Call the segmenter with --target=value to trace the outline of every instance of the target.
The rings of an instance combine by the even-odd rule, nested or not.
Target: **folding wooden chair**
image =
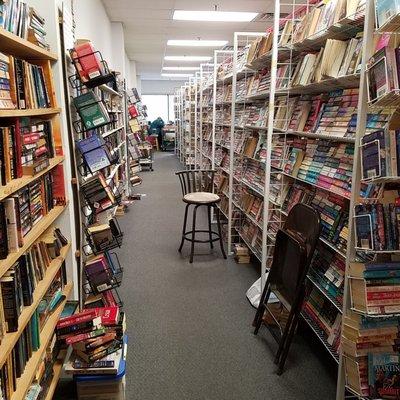
[[[311,207],[302,203],[298,203],[292,208],[282,229],[278,230],[272,264],[253,323],[255,327],[254,334],[258,333],[265,312],[269,312],[267,306],[271,291],[275,294],[283,306],[290,313],[283,329],[281,328],[281,335],[277,335],[268,324],[267,326],[278,343],[279,347],[274,361],[278,366],[278,376],[282,373],[283,369],[298,321],[305,294],[305,284],[309,266],[320,234],[320,220],[319,213]]]

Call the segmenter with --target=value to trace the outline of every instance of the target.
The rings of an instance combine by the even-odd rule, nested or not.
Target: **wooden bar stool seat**
[[[190,204],[197,204],[201,205],[210,204],[215,204],[221,201],[220,197],[216,194],[207,192],[192,192],[194,193],[189,193],[184,196],[183,199],[184,202]]]
[[[183,202],[186,203],[184,220],[180,247],[177,251],[181,252],[185,240],[191,242],[190,264],[193,262],[194,248],[194,243],[209,243],[212,250],[214,241],[219,241],[223,258],[227,258],[223,247],[222,234],[219,210],[217,204],[222,200],[218,195],[212,192],[214,176],[215,171],[211,170],[190,170],[176,172],[179,178],[181,185],[183,198]],[[200,230],[196,229],[196,214],[199,206],[206,206],[208,214],[208,230]],[[192,230],[186,231],[188,212],[190,205],[194,205],[193,214]],[[215,209],[218,231],[213,231],[211,225],[211,209]],[[208,234],[209,239],[203,240],[197,239],[195,235],[200,233],[204,233]]]

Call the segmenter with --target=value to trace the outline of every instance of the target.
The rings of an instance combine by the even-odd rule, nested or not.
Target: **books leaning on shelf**
[[[89,206],[99,212],[109,208],[113,206],[116,202],[114,194],[101,172],[98,172],[93,175],[89,177],[85,180],[81,186],[81,190],[84,197]]]
[[[387,28],[387,31],[398,31],[398,24],[396,20],[400,13],[400,5],[398,0],[375,0],[376,18],[377,28],[381,28],[383,27]]]
[[[39,283],[45,278],[47,269],[49,268],[53,260],[60,256],[60,252],[63,246],[67,244],[66,240],[59,230],[54,228],[49,228],[15,263],[0,280],[2,302],[0,306],[1,322],[1,338],[7,332],[14,332],[18,330],[18,325],[19,316],[24,308],[32,304],[35,290]],[[65,282],[66,279],[65,272],[65,267],[63,264],[60,270]]]
[[[43,17],[39,15],[36,9],[28,6],[25,2],[14,0],[8,1],[0,1],[0,27],[49,51],[49,46],[46,41],[45,21]]]
[[[92,90],[89,90],[85,93],[84,93],[73,99],[74,104],[80,116],[83,125],[86,130],[94,129],[107,124],[110,122],[110,118],[106,108],[104,104]]]
[[[71,57],[82,82],[88,82],[89,80],[104,74],[104,67],[100,59],[99,53],[95,51],[92,43],[89,40],[81,39],[76,41],[75,46],[71,51]]]

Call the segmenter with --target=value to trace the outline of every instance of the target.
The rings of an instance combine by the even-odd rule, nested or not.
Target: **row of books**
[[[0,376],[1,390],[3,398],[8,400],[12,399],[17,388],[17,379],[21,377],[29,360],[33,355],[41,346],[41,332],[51,314],[52,314],[64,298],[63,294],[63,289],[66,282],[65,270],[64,267],[56,276],[46,292],[37,308],[19,338],[10,355],[2,366]],[[9,295],[7,306],[4,311],[7,319],[7,313],[11,308],[11,303],[15,303],[13,308],[19,308],[19,302],[23,297],[24,293],[22,287],[17,287],[15,292],[5,292]],[[14,270],[10,273],[5,275],[2,279],[1,285],[3,290],[3,279],[9,278],[9,281],[15,278],[16,274]],[[12,293],[15,297],[11,298]],[[6,300],[2,301],[6,304]]]
[[[357,204],[355,207],[355,225],[356,247],[362,250],[381,251],[400,250],[400,234],[399,230],[400,212],[400,208],[397,202],[385,204],[380,203],[372,204]]]
[[[341,325],[342,315],[332,303],[316,288],[312,286],[310,292],[307,296],[303,306],[302,313],[314,323],[319,329],[322,338],[333,350],[337,355],[340,344],[341,332]]]
[[[58,168],[26,186],[14,195],[6,198],[0,204],[1,235],[0,246],[0,259],[5,259],[10,253],[15,252],[24,245],[24,238],[32,229],[57,203],[63,196],[65,204],[65,192],[64,187],[60,188],[61,184],[63,186],[64,182],[53,184],[53,180]],[[58,192],[59,188],[64,192]]]
[[[0,54],[0,109],[26,109],[49,108],[53,105],[51,84],[46,76],[45,67],[39,64],[38,65],[1,53]]]
[[[0,2],[0,27],[47,50],[50,50],[46,40],[45,21],[43,17],[39,14],[35,8],[27,6],[28,4],[20,0],[10,0]]]
[[[0,284],[2,301],[0,305],[1,323],[1,338],[7,333],[18,331],[19,323],[19,316],[24,308],[32,304],[35,290],[39,282],[45,278],[47,269],[49,268],[53,260],[59,256],[61,248],[67,244],[67,241],[59,229],[49,228],[31,247],[26,253],[22,255],[0,280]]]

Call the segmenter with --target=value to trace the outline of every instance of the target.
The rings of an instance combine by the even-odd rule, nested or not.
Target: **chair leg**
[[[285,363],[293,338],[297,324],[299,317],[299,312],[296,312],[292,321],[291,327],[287,337],[286,343],[279,361],[279,363],[277,372],[278,376],[282,374]]]
[[[217,224],[219,237],[221,251],[224,259],[227,259],[223,244],[222,233],[220,219],[220,215],[218,207],[215,206],[214,208],[216,213]]]
[[[199,206],[200,205],[196,205],[193,211],[193,215],[192,230],[191,250],[190,257],[190,263],[193,263],[193,260],[195,240],[196,221],[196,217],[197,209]]]
[[[208,218],[208,226],[209,232],[210,248],[212,249],[214,248],[212,240],[213,239],[212,234],[211,216],[211,206],[207,206]]]
[[[183,226],[182,237],[180,245],[178,251],[181,252],[182,250],[185,239],[185,235],[187,222],[188,211],[190,204],[187,204],[185,208],[185,212]]]
[[[270,285],[266,283],[266,287],[264,289],[261,297],[260,298],[260,302],[258,307],[256,313],[255,317],[253,321],[253,326],[255,327],[254,331],[254,335],[257,335],[262,323],[262,319],[266,308],[264,304],[266,304],[267,303],[270,296],[271,290],[269,286]]]

